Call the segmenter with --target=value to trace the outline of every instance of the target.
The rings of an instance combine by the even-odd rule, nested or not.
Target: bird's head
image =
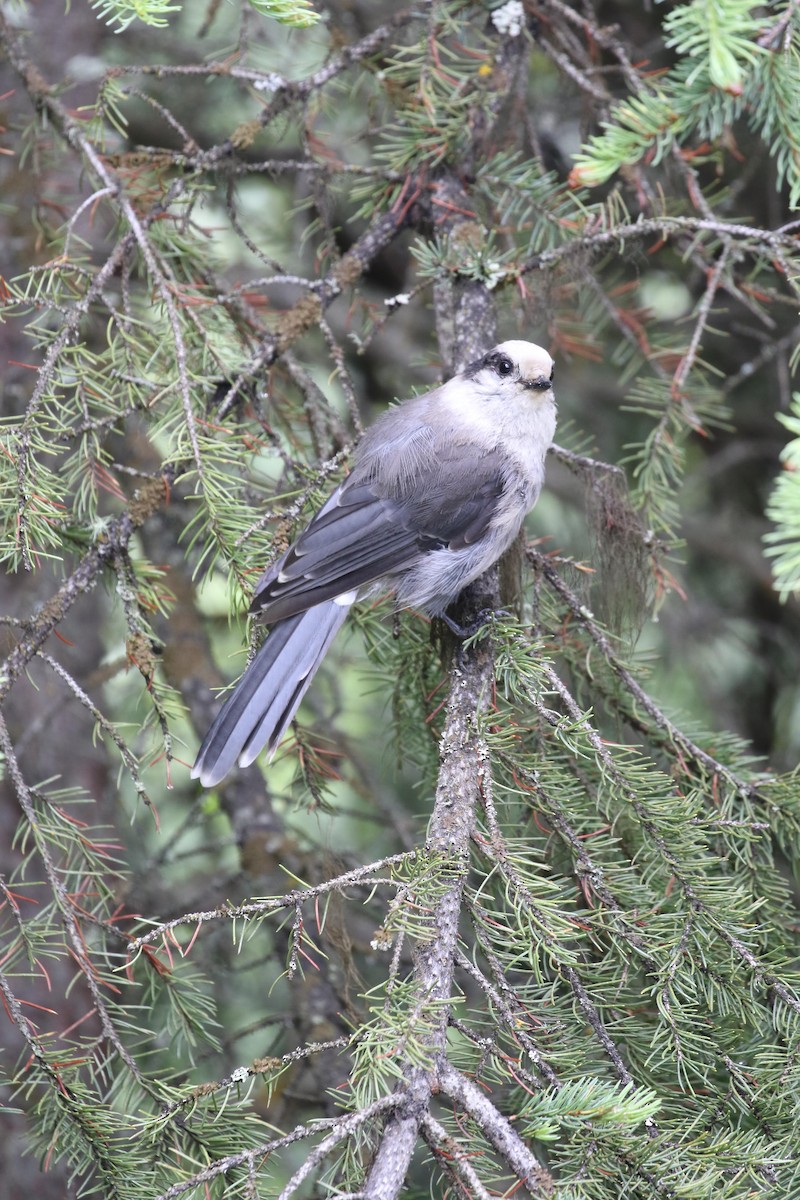
[[[522,392],[538,392],[543,394],[552,391],[554,363],[548,352],[536,344],[520,340],[510,340],[499,344],[476,361],[468,365],[462,373],[463,377],[471,380],[481,391],[493,395],[501,394],[516,395]]]

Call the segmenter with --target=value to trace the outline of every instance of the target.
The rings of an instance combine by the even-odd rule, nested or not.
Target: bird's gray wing
[[[497,452],[481,453],[460,446],[456,461],[446,452],[427,471],[423,490],[418,488],[414,478],[388,496],[374,475],[365,476],[357,470],[338,488],[283,557],[263,575],[256,588],[250,608],[269,624],[403,570],[427,553],[445,548],[455,552],[476,542],[488,529],[508,484],[504,461]]]

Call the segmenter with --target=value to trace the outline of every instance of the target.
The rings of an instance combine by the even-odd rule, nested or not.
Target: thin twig
[[[89,957],[87,947],[78,927],[74,906],[64,881],[40,833],[32,793],[25,781],[4,719],[0,715],[0,743],[17,800],[31,829],[35,833],[37,851],[70,942],[73,954],[93,1001],[104,1035],[135,1080],[148,1091],[155,1090],[120,1039],[99,986],[95,967]]]
[[[152,1200],[175,1200],[188,1191],[194,1191],[200,1185],[219,1178],[238,1167],[257,1165],[260,1161],[279,1150],[316,1136],[327,1129],[332,1131],[310,1153],[300,1170],[296,1172],[282,1191],[278,1200],[287,1200],[311,1170],[316,1169],[335,1145],[359,1130],[361,1126],[389,1111],[395,1103],[394,1097],[383,1097],[355,1113],[347,1114],[333,1120],[319,1120],[300,1125],[285,1135],[260,1144],[247,1150],[218,1159],[192,1176],[172,1186]]]
[[[403,881],[380,877],[377,873],[388,867],[410,864],[416,857],[416,850],[389,856],[308,888],[292,890],[280,897],[274,897],[238,905],[223,904],[217,909],[185,913],[168,921],[159,924],[145,934],[131,940],[129,944],[130,953],[135,954],[144,947],[167,937],[171,937],[172,931],[183,926],[199,925],[218,920],[245,919],[264,915],[284,908],[292,909],[316,897],[353,886],[381,886],[400,887]]]

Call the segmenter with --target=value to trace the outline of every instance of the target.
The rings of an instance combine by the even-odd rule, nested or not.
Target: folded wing
[[[463,446],[456,465],[443,454],[427,474],[424,493],[415,492],[410,483],[403,490],[406,494],[383,495],[379,481],[355,471],[334,493],[285,555],[263,575],[256,588],[250,608],[270,624],[404,570],[431,551],[446,549],[454,553],[477,542],[488,529],[507,488],[507,473],[498,454],[463,455]]]

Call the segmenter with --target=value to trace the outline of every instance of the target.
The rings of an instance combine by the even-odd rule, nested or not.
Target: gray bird
[[[390,409],[368,430],[357,448],[353,469],[284,555],[263,574],[256,587],[250,609],[272,629],[220,711],[202,743],[192,773],[207,788],[220,782],[235,764],[250,765],[265,747],[273,754],[353,602],[379,590],[392,590],[400,607],[412,607],[439,616],[464,588],[491,566],[511,544],[543,487],[545,456],[555,433],[556,407],[552,388],[553,362],[547,351],[532,343],[514,340],[503,342],[441,386]]]

